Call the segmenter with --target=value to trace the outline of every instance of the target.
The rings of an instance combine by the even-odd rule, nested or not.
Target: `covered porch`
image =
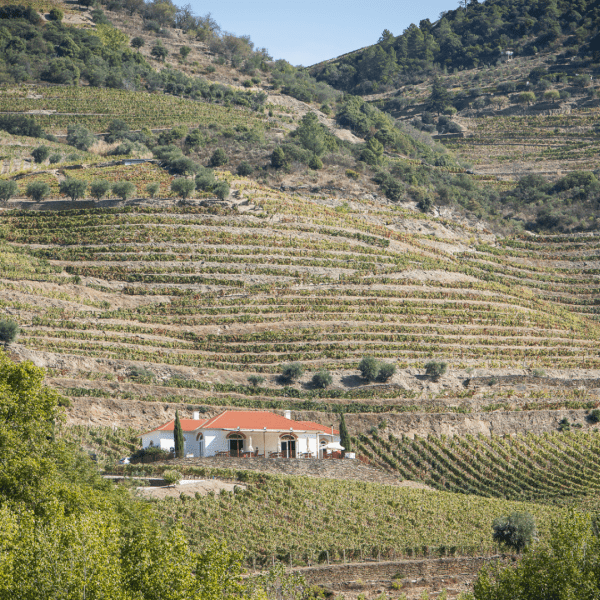
[[[221,449],[215,452],[212,456],[219,457],[230,457],[250,459],[278,459],[282,458],[321,459],[342,458],[342,448],[335,438],[335,434],[321,431],[301,431],[293,430],[245,429],[237,428],[224,432],[226,443],[221,445]]]

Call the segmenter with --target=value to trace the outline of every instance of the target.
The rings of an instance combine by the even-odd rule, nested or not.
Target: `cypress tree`
[[[340,417],[340,423],[339,427],[340,435],[340,443],[344,448],[346,452],[352,452],[350,436],[347,429],[345,422],[344,414],[342,413]]]
[[[184,438],[178,413],[176,410],[175,422],[174,427],[174,440],[175,454],[176,458],[182,458],[184,453]]]

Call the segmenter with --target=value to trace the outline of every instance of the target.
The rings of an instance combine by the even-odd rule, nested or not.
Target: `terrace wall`
[[[532,431],[537,433],[555,431],[563,418],[582,424],[583,430],[594,426],[586,422],[586,410],[542,410],[538,411],[503,411],[484,413],[392,413],[370,414],[346,414],[346,422],[351,433],[364,432],[385,420],[387,424],[385,431],[398,436],[402,434],[409,436],[484,434],[507,435]],[[141,402],[100,398],[72,398],[73,405],[68,409],[68,423],[73,424],[136,427],[142,430],[149,430],[173,418],[176,410],[180,411],[181,418],[191,418],[201,404],[179,404],[163,402]],[[339,415],[325,412],[292,410],[292,420],[311,420],[328,426],[339,421]],[[207,418],[217,415],[228,407],[202,407],[207,410],[201,415]],[[292,400],[289,408],[293,408]]]

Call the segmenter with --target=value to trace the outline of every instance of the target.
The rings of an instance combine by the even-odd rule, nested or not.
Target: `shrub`
[[[191,48],[188,46],[183,46],[179,48],[179,53],[183,60],[186,60],[191,51]]]
[[[345,172],[345,175],[349,178],[353,179],[354,180],[358,180],[360,176],[359,173],[353,170],[349,169],[348,168]]]
[[[31,198],[35,201],[40,201],[44,198],[49,195],[50,191],[50,187],[47,183],[35,181],[28,184],[26,190],[26,195]]]
[[[362,377],[368,381],[375,381],[379,375],[381,364],[373,357],[366,356],[368,357],[363,357],[358,366],[358,369],[361,373]]]
[[[62,157],[61,154],[57,153],[54,153],[49,156],[49,162],[51,165],[56,164],[60,162]]]
[[[103,197],[110,191],[111,186],[109,182],[105,180],[96,180],[91,183],[90,190],[90,195],[94,198],[99,201]]]
[[[265,380],[265,378],[261,376],[257,375],[251,375],[248,377],[248,381],[252,386],[256,387],[262,384]]]
[[[136,186],[130,182],[126,181],[121,181],[113,184],[112,187],[112,193],[124,201],[133,195],[136,191]]]
[[[18,187],[16,182],[7,180],[0,180],[0,201],[7,202],[12,196],[16,195],[18,191]]]
[[[314,155],[309,161],[308,165],[310,169],[314,170],[318,170],[322,168],[323,164],[321,160],[318,156]]]
[[[68,144],[73,146],[80,150],[86,151],[95,143],[96,139],[92,133],[84,127],[79,125],[71,125],[73,126],[68,126],[66,139]]]
[[[240,176],[248,176],[253,172],[253,168],[249,162],[245,161],[243,161],[238,165],[237,170],[237,174]]]
[[[221,200],[225,200],[229,195],[230,189],[228,183],[225,181],[221,181],[213,186],[213,193]]]
[[[543,369],[538,369],[533,369],[532,372],[533,377],[537,378],[541,378],[545,376],[545,370]]]
[[[217,167],[222,166],[228,163],[228,158],[226,152],[221,148],[217,148],[213,153],[210,159],[210,167]]]
[[[142,37],[139,36],[135,37],[131,40],[131,46],[139,51],[139,49],[145,45],[145,41]]]
[[[18,323],[13,320],[9,319],[0,319],[0,341],[6,345],[13,343],[17,339],[19,332],[19,328]]]
[[[128,376],[138,382],[147,383],[151,382],[156,378],[153,372],[145,368],[137,366],[134,366],[129,369]]]
[[[332,384],[333,379],[332,376],[328,370],[322,369],[313,375],[312,380],[312,384],[316,387],[321,388],[325,388]]]
[[[287,364],[282,367],[282,378],[287,381],[292,381],[297,379],[302,376],[304,372],[304,368],[302,364],[296,362]]]
[[[60,183],[59,189],[60,193],[70,197],[72,201],[74,201],[84,196],[85,192],[87,188],[87,184],[84,180],[80,180],[72,178],[67,178]]]
[[[447,362],[433,360],[428,362],[425,366],[426,374],[432,380],[436,381],[447,372]]]
[[[590,423],[596,423],[600,422],[600,409],[593,409],[589,414],[587,418]]]
[[[159,60],[164,62],[169,53],[165,46],[159,41],[157,41],[151,50],[151,56]]]
[[[535,539],[536,530],[534,517],[530,513],[524,512],[515,512],[506,517],[502,517],[494,520],[493,525],[493,539],[498,543],[516,551],[520,552]]]
[[[44,145],[43,145],[34,149],[31,153],[33,158],[36,163],[43,163],[48,157],[50,153],[50,148]]]
[[[161,186],[157,183],[151,183],[146,186],[146,191],[148,194],[150,198],[154,198],[158,193]]]
[[[387,381],[394,375],[396,371],[396,367],[393,363],[389,363],[381,362],[380,365],[378,377],[378,380],[383,381]]]
[[[271,155],[271,166],[277,169],[287,168],[288,164],[288,161],[284,152],[282,148],[279,146],[276,147]]]
[[[135,464],[141,462],[149,462],[163,460],[168,458],[169,453],[162,449],[156,446],[150,446],[150,447],[139,449],[132,453],[130,457],[130,463]]]
[[[561,432],[570,431],[571,429],[571,424],[568,419],[568,418],[565,417],[559,422],[558,429]]]
[[[48,16],[49,20],[61,22],[64,16],[64,15],[63,11],[57,8],[52,8],[49,13]]]
[[[198,173],[195,179],[196,189],[202,191],[209,191],[213,186],[216,182],[215,178],[214,173],[211,169],[205,168]]]
[[[180,482],[182,478],[182,474],[176,470],[172,469],[168,469],[163,472],[162,476],[165,482],[170,486],[176,485]]]
[[[171,186],[171,190],[179,196],[184,199],[188,197],[195,189],[195,184],[194,180],[183,177],[173,179]]]

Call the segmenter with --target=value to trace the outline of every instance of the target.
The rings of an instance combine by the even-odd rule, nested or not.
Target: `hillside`
[[[174,492],[174,498],[139,502],[167,532],[180,522],[193,550],[204,550],[211,534],[246,550],[245,565],[260,568],[277,559],[303,568],[314,563],[419,559],[485,560],[500,549],[491,539],[492,519],[518,509],[534,513],[543,543],[551,530],[550,518],[572,507],[596,512],[600,375],[598,303],[600,196],[594,50],[596,2],[556,3],[552,13],[507,0],[490,0],[446,13],[438,22],[417,27],[432,55],[420,62],[409,50],[416,30],[382,40],[378,46],[303,71],[271,57],[247,38],[223,33],[214,21],[166,3],[111,2],[101,6],[37,2],[22,8],[0,1],[0,318],[19,324],[18,337],[4,340],[9,358],[46,368],[46,382],[59,393],[64,422],[47,440],[74,443],[109,473],[159,475],[170,465],[116,465],[139,447],[139,434],[180,414],[213,416],[227,407],[293,412],[294,418],[332,425],[344,412],[356,451],[364,464],[346,481],[330,474],[307,478],[290,463],[279,471],[205,462],[171,462],[187,476],[219,479],[239,487],[204,496]],[[370,51],[397,57],[386,81],[365,64]],[[380,376],[363,377],[358,365],[365,356],[379,360]],[[360,64],[357,79],[342,87],[332,76]],[[411,600],[434,585],[423,580],[412,590],[408,575],[401,578]],[[474,569],[452,588],[452,599],[472,583]],[[352,600],[367,587],[357,584],[339,591]],[[285,380],[283,369],[298,362],[303,374]],[[463,44],[450,55],[439,32]],[[380,593],[399,595],[388,572]],[[431,360],[447,363],[438,376],[426,369]],[[494,64],[510,42],[514,58]]]

